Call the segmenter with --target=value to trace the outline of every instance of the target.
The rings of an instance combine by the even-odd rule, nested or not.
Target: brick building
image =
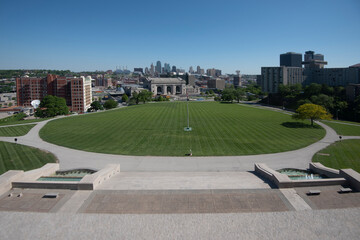
[[[86,112],[90,106],[92,99],[91,81],[91,77],[81,77],[77,78],[69,77],[62,77],[55,75],[49,75],[44,78],[33,78],[25,77],[16,79],[17,97],[17,104],[20,106],[31,106],[31,101],[32,101],[37,99],[41,101],[46,95],[51,95],[64,98],[66,101],[66,103],[69,107],[70,111],[81,113]]]

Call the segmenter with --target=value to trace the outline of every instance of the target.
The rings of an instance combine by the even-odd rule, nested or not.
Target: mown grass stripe
[[[294,122],[290,116],[261,109],[250,108],[232,104],[224,104],[213,102],[189,102],[190,114],[190,126],[194,130],[188,133],[183,130],[187,125],[187,110],[185,102],[168,102],[164,103],[148,104],[128,107],[126,111],[122,110],[109,111],[86,116],[55,120],[47,124],[40,132],[40,136],[46,141],[65,146],[89,151],[119,154],[146,155],[183,156],[191,148],[195,156],[259,154],[293,150],[308,145],[322,138],[326,132],[322,129],[310,128],[291,128],[283,126],[283,122]]]

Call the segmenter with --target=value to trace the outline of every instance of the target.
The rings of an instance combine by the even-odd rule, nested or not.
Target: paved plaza
[[[174,190],[136,191],[94,191],[85,205],[78,211],[84,213],[100,213],[123,214],[152,214],[197,213],[226,213],[249,212],[272,212],[292,210],[291,204],[284,197],[279,190],[272,189],[266,190]]]

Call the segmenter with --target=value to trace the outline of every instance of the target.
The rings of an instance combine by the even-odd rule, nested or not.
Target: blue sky
[[[205,69],[214,67],[222,69],[224,73],[234,73],[236,69],[246,74],[259,74],[261,66],[279,66],[279,54],[290,51],[302,53],[309,50],[324,54],[329,67],[346,67],[360,62],[360,0],[354,0],[313,0],[291,1],[274,0],[234,1],[230,0],[214,1],[210,0],[154,1],[96,1],[64,0],[60,1],[38,0],[0,0],[0,69],[68,69],[73,71],[114,69],[118,66],[126,66],[131,70],[135,67],[145,67],[159,60],[188,70],[190,66],[200,66]]]

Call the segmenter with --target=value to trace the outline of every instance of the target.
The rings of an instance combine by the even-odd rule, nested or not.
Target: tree
[[[123,94],[122,98],[122,102],[127,102],[128,100],[128,96],[125,94]]]
[[[304,95],[308,98],[309,98],[314,95],[318,95],[320,94],[322,89],[322,85],[315,83],[311,83],[310,85],[305,88]]]
[[[137,105],[141,100],[144,104],[146,101],[150,101],[152,96],[152,92],[151,92],[147,90],[143,90],[138,93],[139,92],[133,92],[132,97],[132,99],[134,99]]]
[[[311,121],[311,126],[313,126],[313,121],[315,120],[326,119],[330,120],[332,117],[332,115],[327,112],[325,108],[319,105],[308,103],[301,105],[296,111],[296,115],[295,113],[292,117],[295,119],[300,119],[302,120],[306,119],[310,119]]]
[[[108,100],[104,103],[104,107],[105,109],[109,109],[116,108],[118,104],[119,103],[113,100],[114,99],[110,99]]]
[[[53,117],[59,115],[67,115],[69,112],[65,99],[60,97],[49,95],[48,94],[40,103],[39,108],[36,109],[35,116],[38,117],[42,118],[49,117]]]
[[[93,101],[90,106],[91,106],[88,110],[88,111],[92,111],[103,110],[104,109],[100,102],[98,101]]]
[[[234,89],[232,88],[226,88],[222,91],[221,98],[224,101],[232,102],[233,101],[235,97],[234,93]]]
[[[245,96],[246,95],[244,89],[241,88],[237,88],[234,92],[234,99],[238,101],[239,104],[240,100],[242,100]]]
[[[145,102],[150,101],[152,97],[152,92],[151,92],[147,90],[142,90],[141,92],[140,90],[139,97],[140,99],[139,100],[143,102],[145,105]]]
[[[320,105],[327,109],[328,110],[332,109],[334,106],[334,98],[330,96],[324,94],[320,94],[318,95],[313,95],[310,99],[311,102],[315,104]]]

